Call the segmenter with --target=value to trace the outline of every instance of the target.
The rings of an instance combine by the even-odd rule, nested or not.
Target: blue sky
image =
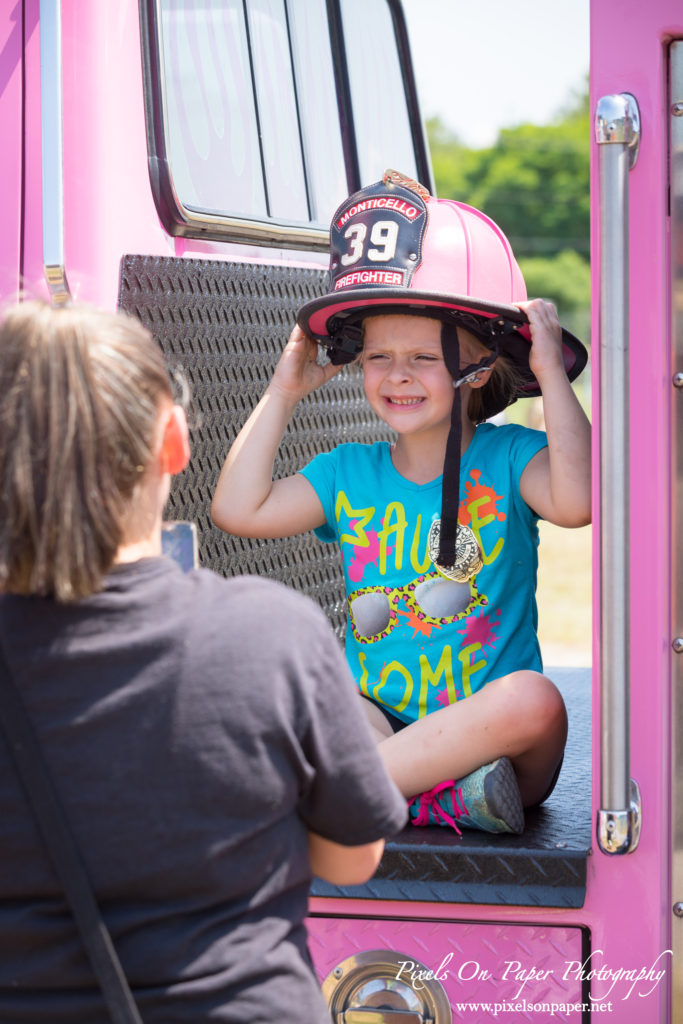
[[[589,0],[402,0],[408,25],[423,117],[437,115],[469,145],[475,147],[492,144],[499,128],[528,121],[539,124],[548,123],[583,85],[589,64]]]

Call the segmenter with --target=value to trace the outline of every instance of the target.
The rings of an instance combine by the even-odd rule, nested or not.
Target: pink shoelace
[[[469,814],[462,797],[461,787],[457,787],[454,780],[441,782],[429,791],[421,793],[418,797],[408,801],[409,807],[415,799],[419,799],[419,807],[417,816],[411,821],[414,826],[428,826],[430,822],[430,809],[436,819],[453,828],[458,835],[463,835],[456,824],[456,820]],[[454,816],[452,816],[444,809],[439,800],[440,795],[448,789],[452,790],[452,801]]]

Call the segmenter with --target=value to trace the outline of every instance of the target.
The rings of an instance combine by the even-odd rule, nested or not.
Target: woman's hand
[[[277,392],[291,401],[297,402],[311,392],[325,383],[343,367],[329,363],[322,365],[317,362],[318,352],[318,345],[297,326],[295,326],[279,360],[270,383],[268,390]]]

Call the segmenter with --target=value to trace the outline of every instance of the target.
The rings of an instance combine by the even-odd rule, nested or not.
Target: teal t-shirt
[[[314,488],[326,514],[326,524],[315,531],[322,540],[339,543],[343,561],[348,602],[346,656],[359,691],[408,722],[470,695],[491,680],[518,669],[542,669],[537,633],[536,580],[539,517],[523,502],[518,485],[526,464],[547,442],[545,433],[514,425],[495,426],[487,422],[477,427],[472,441],[461,459],[459,522],[469,526],[477,538],[485,564],[467,584],[447,581],[436,572],[428,554],[428,533],[441,508],[441,477],[421,486],[406,479],[393,468],[390,444],[345,444],[315,458],[301,472]]]

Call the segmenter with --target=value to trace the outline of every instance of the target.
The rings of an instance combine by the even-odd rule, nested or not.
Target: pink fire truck
[[[683,1024],[683,581],[677,556],[683,542],[683,9],[677,0],[591,0],[592,167],[594,508],[594,634],[592,671],[563,670],[555,674],[570,709],[570,739],[560,783],[546,806],[528,815],[525,834],[510,838],[469,832],[461,839],[443,829],[408,829],[389,844],[377,874],[367,885],[345,889],[316,882],[310,905],[310,949],[335,1021],[350,1024],[447,1024],[451,1021],[588,1021],[597,1015],[621,1024]],[[311,537],[252,544],[223,535],[210,524],[209,502],[225,450],[263,388],[300,305],[325,290],[328,218],[342,197],[392,167],[432,185],[402,7],[392,0],[11,0],[0,10],[0,124],[3,145],[0,293],[5,301],[24,291],[124,308],[140,317],[191,385],[194,459],[172,494],[170,518],[196,522],[201,562],[227,574],[253,572],[282,578],[320,600],[338,629],[343,627],[345,604],[337,556]],[[281,450],[278,472],[292,472],[316,451],[349,438],[373,440],[381,435],[363,401],[358,377],[348,371],[303,403]],[[438,26],[464,46],[453,4],[452,22]]]

